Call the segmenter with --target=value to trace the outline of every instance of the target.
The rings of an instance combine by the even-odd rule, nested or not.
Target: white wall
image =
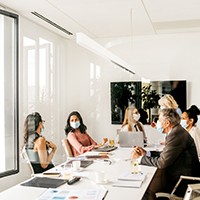
[[[179,34],[158,35],[152,36],[138,37],[130,38],[126,38],[108,39],[100,41],[104,45],[109,47],[113,52],[120,56],[128,62],[132,64],[136,73],[142,77],[149,79],[153,81],[161,80],[186,79],[188,83],[187,86],[187,91],[188,95],[187,104],[189,106],[195,104],[200,107],[200,97],[198,94],[198,89],[200,84],[198,71],[200,64],[200,33],[181,33]]]
[[[21,37],[29,28],[34,35],[34,31],[43,35],[53,38],[58,47],[60,55],[57,61],[57,85],[58,95],[55,107],[56,123],[57,124],[54,138],[58,147],[57,157],[56,162],[62,162],[64,158],[60,141],[64,136],[64,128],[68,114],[74,110],[78,110],[81,114],[88,129],[88,133],[99,143],[102,137],[114,137],[116,129],[120,126],[115,125],[111,125],[110,94],[110,82],[115,81],[134,80],[139,78],[130,75],[126,72],[121,70],[109,62],[76,45],[74,40],[69,41],[53,34],[46,30],[22,18],[21,19],[21,29],[20,31]],[[112,46],[111,50],[115,53],[134,65],[134,69],[140,76],[154,80],[185,79],[188,81],[188,107],[192,104],[200,105],[200,97],[198,94],[198,88],[200,84],[198,69],[200,62],[200,35],[196,33],[192,34],[168,35],[140,38],[136,38],[131,46],[128,38],[119,39],[126,42],[125,43]],[[0,179],[0,191],[25,179],[31,175],[26,164],[21,161],[20,173],[12,176]],[[23,125],[25,116],[23,109],[23,87],[22,76],[24,67],[23,60],[22,41],[19,49],[21,53],[20,58],[20,120],[19,124],[20,130],[20,145],[22,144],[23,138]],[[100,74],[93,73],[95,78],[91,78],[90,66],[92,65],[100,69]],[[48,116],[48,109],[41,108],[44,116]],[[106,40],[101,40],[101,44],[108,44]],[[47,137],[49,131],[47,126]]]

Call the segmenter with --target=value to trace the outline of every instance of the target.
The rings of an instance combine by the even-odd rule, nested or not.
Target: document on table
[[[141,187],[142,183],[142,181],[121,181],[119,180],[112,184],[113,187],[120,187],[133,188],[137,188]]]
[[[146,174],[140,174],[142,173],[134,174],[133,174],[129,172],[126,172],[122,174],[118,177],[118,179],[115,183],[114,182],[112,186],[117,187],[130,187],[137,188],[141,187],[142,183],[144,180],[146,176]]]
[[[47,190],[39,197],[35,200],[64,200],[73,199],[86,200],[84,199],[91,200],[100,200],[104,199],[108,191],[107,189],[102,186],[101,187],[93,189],[53,189],[51,188]]]
[[[125,172],[119,176],[118,179],[118,180],[131,181],[142,181],[143,182],[146,176],[146,174],[142,173],[132,174],[134,173],[129,172]]]

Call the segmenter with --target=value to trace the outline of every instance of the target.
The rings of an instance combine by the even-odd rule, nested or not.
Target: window
[[[42,133],[47,139],[60,142],[59,138],[55,134],[59,132],[58,129],[58,122],[59,110],[57,100],[59,96],[58,93],[59,92],[57,74],[60,67],[56,67],[56,62],[55,64],[57,54],[59,51],[55,52],[56,46],[56,42],[50,37],[46,36],[42,33],[38,31],[38,34],[33,35],[24,31],[23,40],[23,94],[20,96],[23,97],[23,104],[20,100],[21,105],[23,105],[23,114],[25,119],[27,115],[33,112],[39,112],[45,120],[45,127]]]
[[[0,92],[1,96],[0,101],[0,122],[1,120],[0,133],[0,177],[2,177],[16,173],[19,171],[19,156],[18,127],[18,16],[12,13],[0,9]]]

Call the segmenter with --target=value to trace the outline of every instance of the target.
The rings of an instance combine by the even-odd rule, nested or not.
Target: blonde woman
[[[168,94],[165,95],[159,99],[158,103],[160,107],[161,110],[167,108],[175,109],[181,118],[182,112],[180,108],[179,108],[177,103],[175,99],[174,99],[172,95]]]
[[[125,112],[123,124],[122,123],[121,131],[141,131],[143,134],[144,139],[144,143],[147,143],[147,139],[144,129],[143,125],[140,121],[139,123],[140,115],[140,113],[139,113],[137,108],[134,106],[130,106],[128,107],[127,107]]]

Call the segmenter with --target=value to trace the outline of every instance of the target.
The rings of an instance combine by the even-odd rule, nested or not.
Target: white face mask
[[[188,125],[187,124],[187,120],[183,120],[181,119],[180,125],[185,129],[186,129]]]
[[[70,122],[70,126],[75,129],[79,127],[80,125],[80,121],[76,121],[78,122]]]
[[[156,124],[156,129],[161,133],[163,133],[163,129],[160,121],[158,120]]]
[[[133,118],[136,122],[137,121],[140,119],[140,114],[133,114]]]

